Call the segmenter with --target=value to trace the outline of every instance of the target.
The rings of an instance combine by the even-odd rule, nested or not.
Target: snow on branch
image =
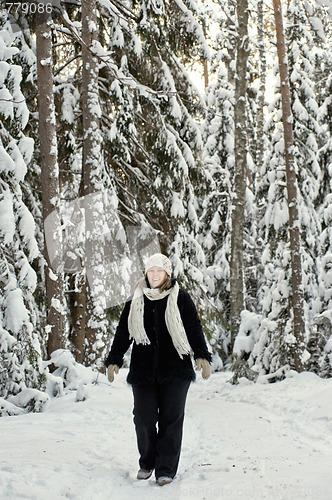
[[[184,4],[182,0],[175,0],[175,2],[180,10],[181,10],[187,19],[188,23],[188,29],[195,33],[198,38],[201,47],[203,52],[204,57],[209,59],[210,55],[210,49],[206,40],[203,30],[201,26],[197,21],[192,11]],[[195,9],[195,5],[192,6],[193,12]]]
[[[111,72],[115,78],[123,84],[131,88],[143,96],[166,97],[170,97],[178,95],[177,91],[158,90],[154,90],[147,86],[138,82],[133,76],[129,76],[124,74],[112,58],[112,53],[105,50],[99,42],[95,42],[92,47],[88,46],[83,39],[78,30],[77,23],[72,22],[69,18],[67,13],[63,9],[59,9],[58,12],[61,16],[65,27],[68,31],[82,47],[84,46],[100,61],[102,65],[107,67]],[[64,32],[63,28],[54,24],[53,29]]]

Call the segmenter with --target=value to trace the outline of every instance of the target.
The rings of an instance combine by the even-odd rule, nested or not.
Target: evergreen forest
[[[144,259],[159,250],[170,257],[178,283],[193,297],[213,356],[213,370],[231,370],[234,385],[242,376],[254,382],[261,377],[272,383],[285,378],[290,371],[310,371],[324,378],[332,376],[332,0],[36,0],[14,3],[1,1],[0,30],[0,415],[16,414],[12,398],[21,394],[20,405],[30,411],[41,411],[44,394],[51,389],[56,396],[56,377],[52,376],[61,352],[70,353],[73,361],[101,372],[124,304],[144,270]]]

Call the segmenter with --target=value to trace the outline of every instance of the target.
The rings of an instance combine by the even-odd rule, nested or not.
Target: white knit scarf
[[[165,320],[167,328],[171,336],[174,346],[178,353],[181,359],[190,352],[191,348],[184,328],[177,302],[179,287],[177,281],[173,287],[162,292],[158,289],[153,289],[146,287],[142,281],[136,288],[133,297],[128,318],[128,326],[130,337],[134,339],[137,344],[149,345],[150,341],[144,329],[144,295],[150,300],[160,300],[169,295],[165,313]]]

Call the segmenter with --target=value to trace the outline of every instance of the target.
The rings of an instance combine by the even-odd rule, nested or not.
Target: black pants
[[[190,385],[190,381],[179,381],[175,383],[159,383],[140,385],[133,385],[134,404],[134,408],[133,412],[136,431],[138,448],[140,454],[139,467],[149,470],[155,469],[156,478],[166,476],[173,478],[176,474],[180,456],[185,405],[188,390]]]

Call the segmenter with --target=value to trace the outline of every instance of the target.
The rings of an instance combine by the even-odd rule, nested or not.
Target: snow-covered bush
[[[47,389],[50,396],[63,395],[63,389],[65,388],[69,390],[78,390],[81,386],[96,383],[98,379],[99,373],[91,368],[83,366],[83,365],[76,362],[72,353],[69,350],[59,349],[52,353],[50,361],[45,362],[45,365],[52,365],[56,368],[52,374],[48,374],[48,380]]]
[[[35,236],[35,222],[23,199],[22,186],[33,151],[33,140],[23,135],[28,122],[29,114],[24,97],[21,91],[22,69],[19,65],[13,63],[13,57],[20,51],[16,46],[17,38],[23,37],[23,33],[14,33],[4,10],[0,14],[0,170],[1,177],[0,192],[0,357],[0,397],[7,399],[12,396],[18,397],[10,402],[14,405],[34,411],[40,411],[46,401],[39,391],[44,388],[45,378],[41,361],[41,348],[35,329],[36,314],[36,306],[33,294],[37,283],[36,274],[32,267],[32,262],[39,254]],[[20,411],[8,403],[1,405],[1,414],[16,414]],[[38,395],[30,393],[33,390],[38,390]]]
[[[24,410],[28,412],[34,412],[39,413],[46,409],[50,399],[48,395],[44,392],[34,389],[24,389],[18,394],[14,396],[10,396],[8,399],[9,403],[11,403],[17,407]]]

